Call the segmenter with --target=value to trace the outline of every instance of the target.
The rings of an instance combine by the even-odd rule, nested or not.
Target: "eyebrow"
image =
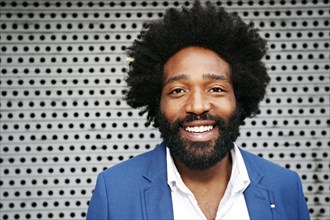
[[[207,74],[203,74],[203,78],[206,79],[217,80],[224,81],[228,81],[228,82],[230,81],[227,76],[223,73],[217,74],[205,73]]]
[[[163,82],[163,85],[167,85],[166,84],[181,80],[188,79],[188,76],[185,74],[180,74],[175,76],[174,76],[167,79]]]
[[[216,80],[225,81],[229,82],[230,81],[226,75],[222,73],[221,74],[217,74],[205,73],[207,74],[203,74],[203,79],[207,79]],[[163,85],[174,82],[187,79],[190,78],[185,74],[180,74],[175,76],[174,76],[167,79],[163,82]]]

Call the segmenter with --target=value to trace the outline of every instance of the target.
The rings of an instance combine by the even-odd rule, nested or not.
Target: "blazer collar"
[[[249,213],[250,219],[275,219],[275,208],[276,208],[271,189],[264,187],[261,183],[264,176],[262,172],[258,168],[253,161],[253,158],[250,157],[248,152],[244,151],[245,150],[240,149],[247,169],[251,182],[247,189],[244,192],[245,199]]]
[[[164,142],[153,150],[151,157],[151,161],[149,165],[146,170],[144,177],[150,182],[142,191],[142,197],[143,214],[145,219],[174,219],[173,211],[171,193],[170,188],[167,183],[166,158],[166,147]]]
[[[150,182],[143,189],[141,193],[144,219],[174,219],[172,203],[171,190],[167,183],[166,158],[166,147],[164,143],[159,145],[152,151],[151,160],[145,172],[144,177]],[[261,183],[263,176],[258,167],[254,165],[253,160],[246,151],[240,149],[248,172],[249,176],[251,182],[248,187],[244,192],[246,202],[250,217],[250,219],[275,219],[275,209],[276,209],[271,190],[263,186]]]

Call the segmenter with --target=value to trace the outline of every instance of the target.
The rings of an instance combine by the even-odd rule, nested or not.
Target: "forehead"
[[[229,64],[216,53],[213,51],[205,48],[199,47],[188,47],[181,50],[176,53],[165,63],[164,67],[164,71],[163,80],[165,80],[176,75],[184,74],[188,76],[202,75],[209,74],[220,74],[225,75],[230,79],[230,69]]]

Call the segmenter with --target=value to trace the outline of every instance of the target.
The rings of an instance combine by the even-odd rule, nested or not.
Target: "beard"
[[[195,170],[205,170],[210,168],[227,156],[234,146],[234,142],[237,138],[239,134],[240,119],[238,111],[237,109],[233,115],[229,118],[227,122],[222,118],[213,116],[207,113],[203,113],[201,116],[192,115],[188,115],[184,118],[171,122],[168,120],[164,114],[160,113],[159,118],[159,128],[161,135],[173,158],[177,159],[189,168]],[[213,120],[215,124],[213,129],[218,128],[218,137],[214,140],[199,142],[187,140],[180,135],[183,123],[194,121],[195,120]]]

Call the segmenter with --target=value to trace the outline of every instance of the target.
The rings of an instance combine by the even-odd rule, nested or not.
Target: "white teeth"
[[[199,133],[204,132],[205,132],[209,131],[213,129],[213,126],[211,125],[207,126],[201,126],[189,127],[185,127],[184,129],[189,132]]]

